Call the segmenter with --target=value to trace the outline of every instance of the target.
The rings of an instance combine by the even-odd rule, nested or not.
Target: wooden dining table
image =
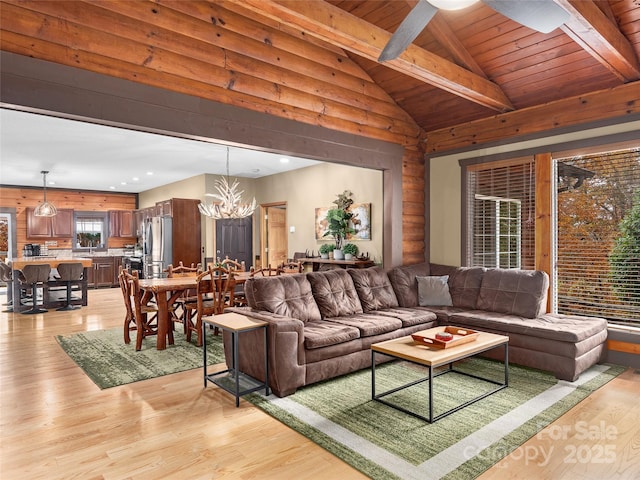
[[[168,339],[169,346],[174,344],[171,315],[170,309],[173,304],[182,294],[185,290],[196,289],[196,276],[178,276],[170,278],[157,278],[143,279],[139,280],[139,286],[143,293],[143,302],[146,303],[154,298],[158,308],[158,322],[157,349],[162,350],[166,349]],[[250,272],[234,272],[234,278],[238,284],[243,284],[250,276]]]

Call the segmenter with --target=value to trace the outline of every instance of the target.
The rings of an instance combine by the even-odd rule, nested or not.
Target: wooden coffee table
[[[508,386],[508,343],[509,337],[485,332],[480,333],[474,341],[445,348],[439,348],[418,344],[409,336],[377,343],[371,346],[372,360],[372,399],[431,423],[436,421],[488,396]],[[434,378],[449,372],[454,372],[488,382],[497,385],[495,388],[434,417],[433,412],[433,382]],[[376,394],[376,354],[382,354],[427,367],[429,372],[428,376],[390,390]],[[499,347],[504,347],[504,380],[500,382],[454,369],[454,362],[471,357],[480,353]],[[429,417],[426,417],[394,404],[382,398],[388,395],[423,382],[428,382]],[[436,332],[443,331],[446,327],[437,327],[415,333],[435,335]],[[436,373],[434,369],[448,364],[448,368]]]

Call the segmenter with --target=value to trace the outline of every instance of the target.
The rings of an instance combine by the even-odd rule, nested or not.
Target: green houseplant
[[[352,243],[347,243],[343,246],[342,250],[344,254],[346,260],[351,260],[355,256],[358,254],[358,246]]]
[[[329,258],[329,253],[335,249],[335,245],[332,243],[326,243],[328,244],[324,244],[319,247],[319,252],[321,256],[321,258]]]
[[[332,202],[337,206],[328,210],[326,218],[328,223],[327,232],[322,236],[332,236],[335,242],[334,259],[343,259],[342,245],[347,236],[356,233],[354,229],[350,227],[350,222],[354,215],[348,210],[354,202],[351,197],[353,192],[346,190],[341,194],[339,194],[337,199]]]

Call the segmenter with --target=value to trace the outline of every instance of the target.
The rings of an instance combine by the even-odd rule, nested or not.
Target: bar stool
[[[13,302],[12,298],[13,292],[13,282],[12,269],[9,265],[2,261],[0,261],[0,281],[6,283],[7,293],[7,310],[4,312],[13,312]]]
[[[65,311],[80,308],[80,306],[72,305],[71,303],[72,283],[77,283],[82,280],[84,267],[79,261],[78,263],[60,263],[57,268],[59,276],[59,280],[66,284],[66,305],[55,310],[60,311]]]
[[[18,271],[18,281],[22,284],[30,286],[32,293],[32,309],[22,312],[24,314],[32,314],[45,313],[48,311],[43,308],[38,308],[37,299],[37,290],[38,286],[41,286],[43,290],[43,303],[44,301],[44,285],[48,282],[51,269],[50,265],[46,264],[28,264],[20,271]]]

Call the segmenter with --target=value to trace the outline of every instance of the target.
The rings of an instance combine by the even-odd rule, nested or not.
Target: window
[[[475,211],[479,218],[474,222],[473,243],[474,247],[472,264],[477,266],[511,268],[520,268],[521,242],[520,238],[521,224],[521,204],[520,200],[484,196],[476,193],[474,207]]]
[[[108,235],[107,228],[107,212],[74,212],[74,243],[73,250],[89,250],[93,251],[98,250],[107,250],[107,239]]]
[[[535,171],[532,159],[526,159],[466,166],[467,188],[467,230],[466,247],[467,265],[474,266],[533,269],[535,264],[535,200]]]
[[[556,160],[557,190],[556,275],[555,306],[559,313],[604,317],[613,322],[639,325],[640,321],[640,148],[636,148]]]

